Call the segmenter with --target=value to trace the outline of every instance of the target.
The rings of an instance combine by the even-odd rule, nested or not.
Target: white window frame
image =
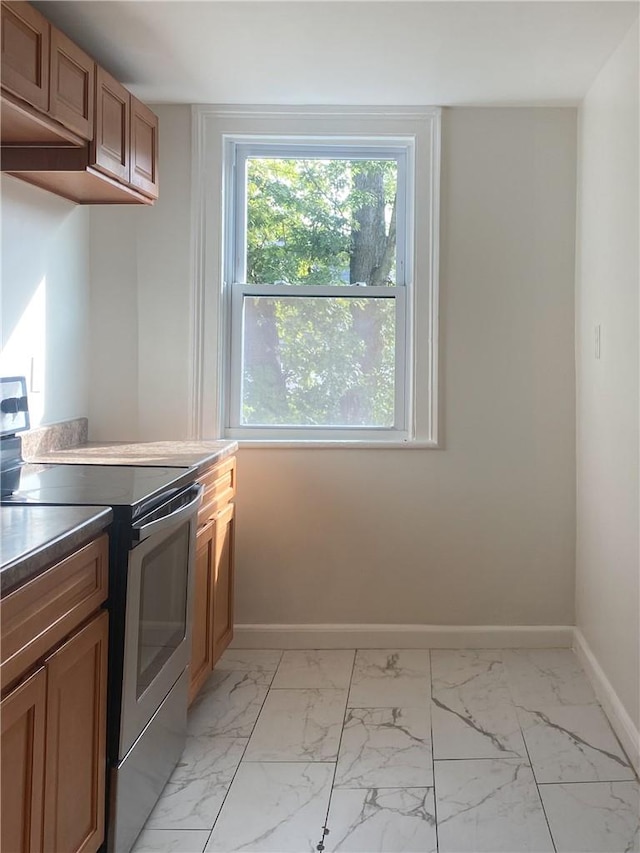
[[[410,321],[410,301],[413,251],[412,204],[414,143],[412,138],[395,141],[357,138],[297,139],[272,137],[250,139],[227,136],[225,140],[225,172],[228,203],[226,211],[227,250],[225,254],[225,280],[231,293],[230,342],[226,367],[225,436],[232,439],[346,441],[405,441],[409,436],[411,394],[408,386],[412,359],[412,339]],[[248,425],[241,422],[243,365],[243,306],[245,296],[263,296],[351,298],[392,298],[395,305],[395,341],[394,422],[391,428],[368,426]],[[246,189],[247,161],[253,157],[303,159],[393,160],[397,163],[396,242],[396,284],[392,287],[380,287],[349,285],[307,285],[247,284],[246,279]]]
[[[236,438],[248,446],[438,447],[438,279],[440,112],[439,108],[330,108],[193,106],[192,178],[193,256],[191,351],[190,431],[193,438],[220,437]],[[405,302],[404,321],[396,332],[396,370],[401,360],[400,385],[396,385],[396,422],[393,429],[329,427],[325,428],[242,426],[228,416],[231,411],[239,412],[239,385],[230,381],[230,360],[239,358],[238,328],[238,302],[248,290],[253,295],[291,293],[292,286],[246,284],[234,280],[238,262],[235,232],[243,226],[241,206],[230,199],[235,167],[259,148],[263,156],[269,144],[275,144],[281,157],[288,143],[299,157],[301,144],[317,152],[330,148],[354,159],[352,144],[359,146],[356,156],[383,156],[390,151],[406,163],[406,180],[397,183],[409,189],[402,203],[406,233],[397,235],[397,246],[408,246],[406,253],[397,250],[398,278],[393,297]],[[327,287],[302,285],[307,295],[360,296],[377,296],[377,289],[390,299],[389,289],[344,285]]]

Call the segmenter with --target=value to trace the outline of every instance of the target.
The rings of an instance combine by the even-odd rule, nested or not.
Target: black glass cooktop
[[[195,473],[187,468],[78,465],[34,465],[26,464],[21,468],[19,486],[11,496],[2,498],[2,504],[29,503],[41,505],[105,505],[113,507],[115,513],[128,518],[134,518],[144,513],[158,503],[160,499],[195,481]]]

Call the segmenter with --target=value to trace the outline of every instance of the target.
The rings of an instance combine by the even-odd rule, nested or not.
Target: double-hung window
[[[408,226],[412,155],[412,142],[383,143],[372,140],[324,140],[300,141],[228,141],[233,205],[230,252],[231,346],[229,365],[229,435],[239,437],[333,439],[406,438],[408,434],[408,388],[411,341],[407,292],[411,279],[411,243]]]
[[[389,443],[434,442],[437,308],[436,270],[431,257],[436,244],[433,214],[437,207],[437,156],[436,111],[411,116],[413,124],[381,111],[377,122],[374,110],[350,122],[332,114],[323,122],[321,113],[300,119],[292,108],[285,116],[241,114],[239,121],[232,112],[195,114],[204,126],[200,173],[196,172],[196,194],[215,156],[221,160],[220,196],[222,200],[218,318],[218,378],[219,424],[225,437],[252,441]],[[206,404],[206,333],[202,340],[200,382]],[[348,132],[358,124],[366,129],[383,128],[383,132]],[[206,133],[210,115],[218,135]],[[295,132],[277,132],[280,127],[296,127]],[[207,189],[199,208],[206,211]],[[235,122],[243,132],[229,132]],[[409,125],[408,133],[396,132]],[[276,132],[263,132],[270,125]]]

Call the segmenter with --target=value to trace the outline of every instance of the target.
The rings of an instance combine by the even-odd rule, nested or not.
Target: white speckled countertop
[[[41,453],[29,459],[30,462],[38,462],[52,464],[85,464],[185,467],[192,467],[200,470],[210,466],[235,453],[238,447],[237,442],[224,440],[195,441],[117,442],[89,442],[65,449]]]

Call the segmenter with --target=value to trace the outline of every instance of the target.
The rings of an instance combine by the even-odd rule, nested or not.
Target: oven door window
[[[143,694],[186,636],[187,618],[187,580],[190,534],[190,525],[184,524],[142,559],[141,576],[139,635],[138,640],[137,699]]]

